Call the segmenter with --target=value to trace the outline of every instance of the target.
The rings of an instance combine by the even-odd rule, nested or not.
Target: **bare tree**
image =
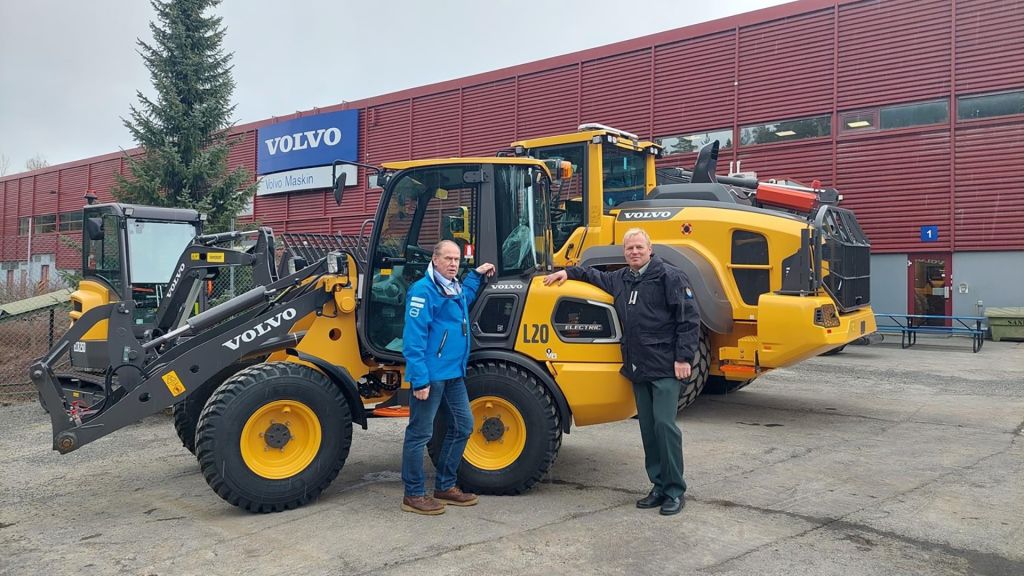
[[[49,162],[40,154],[36,154],[35,156],[26,161],[25,168],[29,171],[35,170],[47,167],[49,166]]]
[[[10,165],[10,158],[5,154],[0,153],[0,177],[6,175],[9,169]]]

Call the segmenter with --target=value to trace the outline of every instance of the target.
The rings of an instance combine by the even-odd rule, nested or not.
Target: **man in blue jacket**
[[[486,262],[471,272],[462,284],[456,279],[462,257],[458,245],[445,239],[435,246],[431,262],[424,277],[415,283],[408,292],[403,339],[403,352],[406,362],[405,379],[411,384],[410,415],[403,446],[402,475],[404,486],[403,511],[432,515],[444,513],[446,503],[457,506],[473,506],[479,501],[476,495],[463,492],[456,485],[457,472],[468,440],[473,430],[473,419],[464,380],[469,353],[469,310],[476,298],[483,277],[494,273],[494,265]],[[433,498],[426,493],[423,465],[423,449],[432,437],[435,417],[439,408],[445,411],[449,424],[438,458]]]

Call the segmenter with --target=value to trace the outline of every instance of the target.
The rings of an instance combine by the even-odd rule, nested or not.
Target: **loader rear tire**
[[[216,389],[227,379],[236,373],[259,362],[258,360],[254,360],[232,364],[216,374],[198,388],[192,391],[181,401],[174,404],[173,409],[173,422],[175,430],[182,444],[190,453],[195,454],[196,450],[196,431],[199,418],[206,403]]]
[[[352,436],[351,410],[339,388],[320,372],[306,366],[289,362],[263,363],[243,370],[216,389],[203,410],[197,428],[197,455],[203,475],[213,490],[227,502],[251,512],[276,512],[301,506],[316,498],[338,475],[349,453]]]
[[[726,380],[723,376],[711,375],[708,379],[704,389],[706,393],[714,395],[722,395],[738,391],[753,382],[753,378],[746,380],[739,381],[735,380]]]
[[[501,362],[490,361],[468,366],[466,384],[474,421],[474,430],[468,442],[458,474],[459,484],[463,489],[481,494],[510,495],[526,492],[549,471],[555,461],[561,444],[562,432],[555,404],[543,386],[533,375],[514,365]],[[435,419],[434,434],[428,446],[428,452],[435,466],[449,421],[442,410]]]
[[[691,377],[680,387],[680,394],[677,406],[677,412],[681,411],[694,402],[704,389],[709,376],[710,364],[710,339],[706,328],[702,327],[698,347],[698,352],[691,370]]]

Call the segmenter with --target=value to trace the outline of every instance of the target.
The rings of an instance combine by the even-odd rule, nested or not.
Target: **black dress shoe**
[[[666,496],[656,489],[652,489],[647,496],[637,501],[636,504],[637,508],[646,509],[654,508],[660,506],[665,501]]]
[[[673,515],[681,512],[685,505],[685,496],[675,497],[669,497],[665,496],[662,505],[661,503],[660,514],[663,515]]]

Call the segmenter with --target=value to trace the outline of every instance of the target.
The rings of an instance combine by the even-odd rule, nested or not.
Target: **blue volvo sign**
[[[935,225],[920,226],[920,238],[922,242],[937,242],[939,238],[939,227]]]
[[[359,111],[354,109],[304,117],[263,127],[258,130],[258,156],[257,173],[261,175],[287,170],[329,165],[335,160],[357,160]]]

